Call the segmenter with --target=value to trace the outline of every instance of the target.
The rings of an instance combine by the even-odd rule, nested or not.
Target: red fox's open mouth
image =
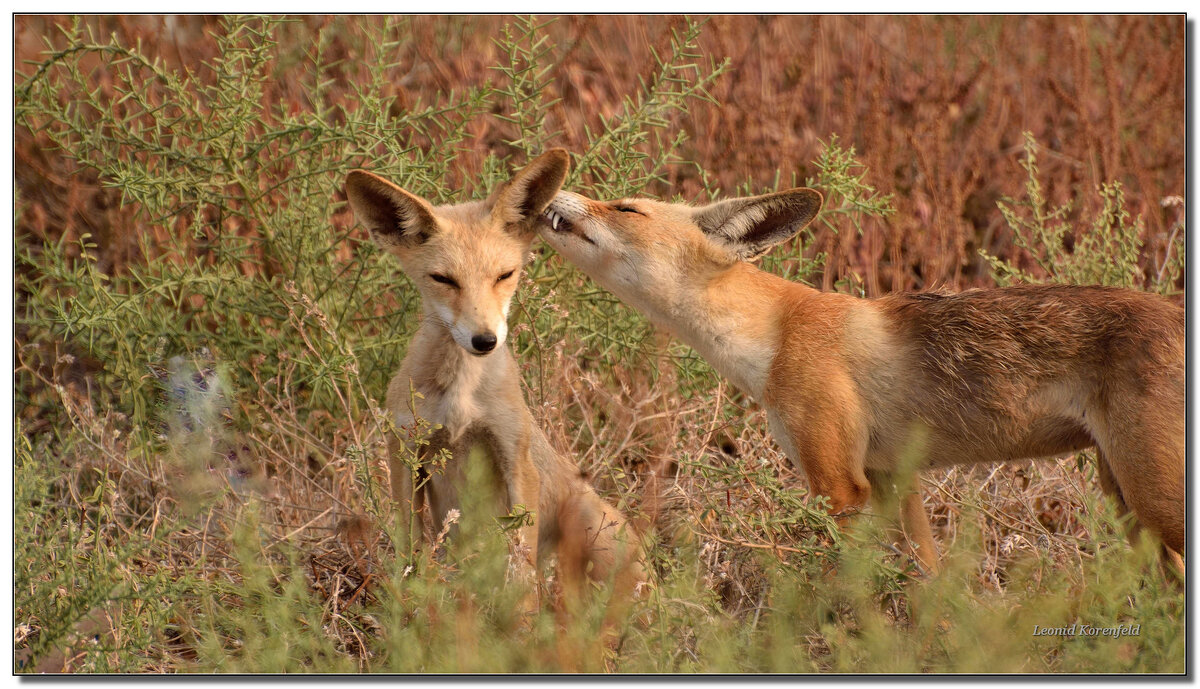
[[[553,231],[563,233],[571,233],[573,229],[572,224],[559,214],[551,209],[547,208],[543,214],[543,218],[547,221]]]
[[[596,244],[593,240],[557,212],[547,208],[543,213],[542,218],[550,227],[554,232],[562,234],[572,234],[591,244]]]

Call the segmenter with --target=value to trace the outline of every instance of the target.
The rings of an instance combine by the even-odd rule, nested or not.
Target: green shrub
[[[117,267],[97,260],[104,251],[89,234],[42,243],[22,234],[15,239],[18,273],[14,580],[16,671],[425,672],[1012,671],[1183,670],[1184,647],[1175,632],[1184,598],[1147,575],[1146,553],[1125,546],[1111,511],[1095,510],[1097,544],[1079,551],[1079,566],[1062,567],[1035,553],[1010,573],[1006,591],[980,587],[970,535],[956,542],[947,576],[918,584],[905,560],[880,547],[882,518],[844,535],[797,487],[784,460],[761,432],[765,425],[693,352],[657,339],[648,323],[552,254],[537,255],[518,296],[512,347],[523,366],[530,406],[557,443],[572,450],[600,488],[633,513],[648,507],[642,470],[657,455],[677,459],[681,471],[665,497],[666,526],[648,545],[657,585],[608,636],[602,628],[609,601],[600,589],[567,621],[552,575],[543,585],[543,607],[525,629],[517,613],[521,587],[504,584],[506,549],[501,521],[470,513],[433,548],[411,549],[387,501],[383,446],[390,424],[378,403],[418,321],[415,291],[353,223],[340,191],[347,170],[367,167],[438,203],[481,197],[529,157],[557,142],[545,124],[554,101],[547,84],[562,53],[536,18],[515,19],[496,39],[503,58],[489,84],[402,104],[389,87],[397,68],[388,59],[412,38],[408,19],[343,17],[309,34],[289,19],[234,17],[221,20],[212,61],[170,70],[139,46],[98,39],[84,20],[73,20],[15,89],[16,123],[118,193],[136,239],[137,257]],[[680,119],[729,68],[698,49],[701,24],[687,20],[672,34],[654,70],[573,156],[570,187],[604,199],[645,193],[668,165],[684,165]],[[860,227],[862,217],[888,214],[891,200],[869,185],[853,151],[831,137],[806,181],[827,196],[815,228],[762,261],[765,268],[797,280],[810,279],[823,260],[808,247],[816,228]],[[1032,640],[1025,627],[1071,622],[1143,621],[1143,636],[1088,644]],[[479,121],[495,123],[512,155],[490,156],[460,182],[462,144]],[[303,74],[303,107],[267,101],[265,85],[285,72]],[[1058,216],[1037,205],[1026,249],[1058,236]],[[1098,227],[1123,238],[1128,228],[1118,189]],[[1098,275],[1127,275],[1129,239],[1113,240],[1124,252]],[[724,432],[745,450],[733,459],[713,449]],[[742,194],[781,188],[779,175],[768,185],[747,185]],[[1070,260],[1056,253],[1045,265],[1056,269]]]
[[[1004,199],[997,204],[1012,233],[1014,243],[1031,257],[1039,270],[1038,276],[1021,268],[1016,260],[1001,259],[982,250],[981,254],[991,266],[994,278],[1001,285],[1038,282],[1042,280],[1063,284],[1102,285],[1143,288],[1165,294],[1171,293],[1184,269],[1184,233],[1173,234],[1168,241],[1167,256],[1153,271],[1146,271],[1141,264],[1144,228],[1139,218],[1131,219],[1125,208],[1124,189],[1120,182],[1105,183],[1097,191],[1102,200],[1102,208],[1088,227],[1075,230],[1069,220],[1073,201],[1052,207],[1039,176],[1037,157],[1038,146],[1032,135],[1026,131],[1022,166],[1027,175],[1025,200]]]

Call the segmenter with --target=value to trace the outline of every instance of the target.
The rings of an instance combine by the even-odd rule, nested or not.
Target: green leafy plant
[[[1171,292],[1182,271],[1184,256],[1182,234],[1173,234],[1169,240],[1167,255],[1159,268],[1149,275],[1141,266],[1144,227],[1138,218],[1131,218],[1126,208],[1124,187],[1118,182],[1103,184],[1097,191],[1102,200],[1101,209],[1086,229],[1075,231],[1069,219],[1073,205],[1071,201],[1055,206],[1047,199],[1044,185],[1040,179],[1037,155],[1038,145],[1032,135],[1026,131],[1021,167],[1026,171],[1025,200],[1003,199],[998,205],[1006,223],[1013,232],[1013,242],[1031,257],[1043,276],[1039,277],[1021,268],[1015,260],[998,258],[981,249],[981,254],[988,262],[998,283],[1004,285],[1020,282],[1031,283],[1044,279],[1063,284],[1091,284],[1145,288],[1165,294]]]
[[[146,46],[118,35],[101,38],[94,18],[69,19],[20,73],[14,91],[15,126],[111,199],[121,223],[47,235],[18,232],[14,493],[14,642],[18,671],[161,672],[270,672],[1183,671],[1182,596],[1148,574],[1150,553],[1126,546],[1111,510],[1090,502],[1077,506],[1090,541],[1051,532],[1032,516],[1017,524],[1051,544],[1010,539],[1009,559],[995,564],[991,503],[955,493],[966,527],[949,543],[948,574],[922,582],[886,542],[884,517],[871,514],[850,534],[839,531],[765,435],[766,421],[691,351],[656,334],[646,321],[549,252],[534,256],[514,309],[513,342],[536,419],[605,494],[645,523],[655,585],[613,629],[605,626],[611,603],[602,587],[566,614],[552,563],[541,586],[542,611],[527,622],[518,612],[521,587],[506,585],[505,518],[476,510],[416,548],[418,524],[403,534],[387,494],[386,438],[396,430],[378,402],[419,320],[415,290],[355,226],[341,194],[346,172],[366,167],[439,204],[483,197],[516,166],[565,137],[556,74],[573,49],[553,33],[564,19],[515,18],[495,33],[487,77],[430,97],[405,87],[430,62],[418,19],[226,17],[203,27],[210,58],[172,67]],[[731,69],[703,48],[704,22],[675,21],[635,88],[574,146],[571,187],[603,199],[651,193],[677,168],[693,168],[710,197],[720,197],[710,172],[690,158],[685,124]],[[1031,220],[1006,202],[1029,250],[1044,258],[1046,271],[1126,280],[1136,259],[1121,191],[1113,187],[1093,239],[1061,252],[1063,216],[1036,200]],[[813,228],[845,233],[891,213],[892,197],[877,191],[855,151],[831,135],[811,165],[826,205]],[[1143,636],[1072,643],[1030,639],[1028,626],[1141,620]],[[763,259],[764,269],[808,281],[824,264],[809,232]],[[459,50],[467,18],[443,18],[436,42]],[[1173,284],[1183,257],[1181,238],[1156,272],[1158,284]],[[1082,246],[1088,255],[1121,249],[1107,264],[1074,267]],[[18,186],[13,218],[25,228],[30,194]],[[487,155],[467,155],[471,137],[492,136]],[[741,193],[781,188],[778,171]]]

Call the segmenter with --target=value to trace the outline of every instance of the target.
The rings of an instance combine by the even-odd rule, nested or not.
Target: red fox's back
[[[1105,408],[1114,389],[1145,395],[1150,385],[1166,400],[1177,400],[1163,414],[1178,417],[1182,429],[1185,358],[1185,311],[1162,297],[1125,289],[1052,285],[976,290],[955,294],[927,293],[890,295],[874,301],[905,346],[911,376],[904,397],[913,400],[912,415],[950,436],[991,442],[1005,459],[1058,453],[1093,444],[1086,413]]]

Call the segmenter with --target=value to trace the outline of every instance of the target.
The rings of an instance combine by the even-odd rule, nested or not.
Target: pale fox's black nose
[[[471,340],[471,344],[477,351],[484,352],[489,352],[494,349],[497,343],[497,339],[495,335],[491,333],[485,333],[474,335]]]

